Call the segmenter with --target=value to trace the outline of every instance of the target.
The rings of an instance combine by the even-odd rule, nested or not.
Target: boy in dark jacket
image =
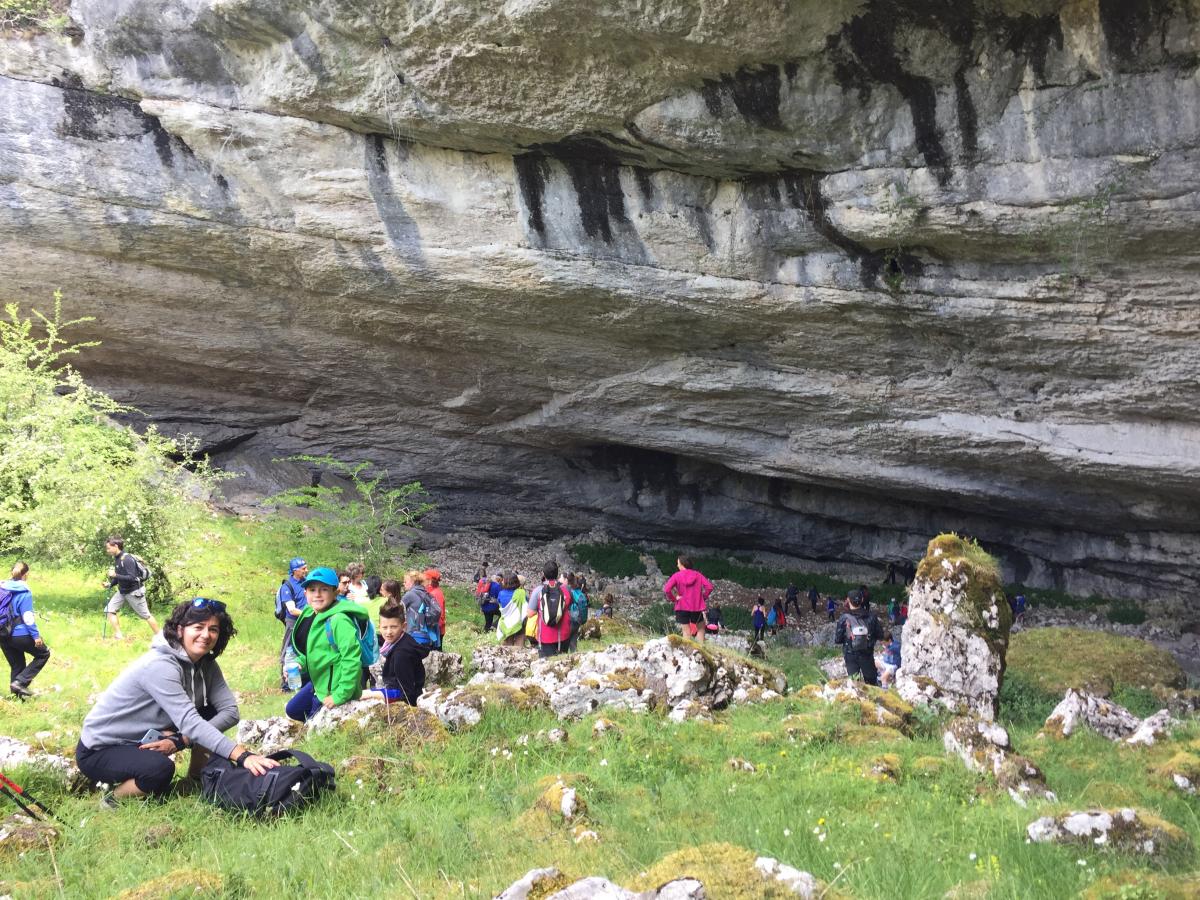
[[[383,643],[381,649],[382,673],[378,692],[387,702],[402,701],[414,707],[424,688],[426,675],[423,662],[431,650],[431,645],[418,643],[405,630],[406,620],[405,609],[402,604],[390,601],[384,603],[379,610],[379,636]]]
[[[877,616],[865,609],[865,602],[861,594],[854,592],[848,598],[848,608],[837,621],[834,643],[841,644],[848,678],[861,674],[865,683],[878,686],[878,675],[874,657],[875,644],[883,638],[883,631]]]

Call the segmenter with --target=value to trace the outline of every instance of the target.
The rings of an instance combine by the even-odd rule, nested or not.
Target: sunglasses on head
[[[227,610],[224,602],[207,598],[197,597],[191,601],[192,608],[203,609],[210,609],[217,613],[223,613]]]

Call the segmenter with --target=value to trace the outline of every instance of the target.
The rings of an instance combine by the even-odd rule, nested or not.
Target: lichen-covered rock
[[[669,854],[638,876],[632,887],[648,891],[642,897],[653,898],[657,886],[685,876],[704,885],[704,896],[713,898],[734,897],[758,900],[780,900],[797,897],[809,899],[820,897],[837,897],[825,884],[811,875],[768,857],[757,856],[744,848],[725,843],[712,843],[694,847],[687,847]]]
[[[1026,806],[1029,798],[1055,800],[1055,794],[1047,788],[1044,775],[1033,762],[1013,752],[1007,731],[993,721],[969,717],[960,717],[952,720],[942,737],[946,752],[956,754],[969,770],[992,776],[1000,788],[1007,791],[1012,800],[1022,807]]]
[[[193,869],[179,868],[142,883],[117,895],[116,900],[161,900],[165,898],[219,897],[223,895],[225,884],[224,877],[219,873],[201,869]]]
[[[751,652],[751,639],[744,635],[725,632],[706,637],[705,645],[711,647],[718,647],[746,655]]]
[[[423,661],[426,677],[426,686],[451,686],[457,684],[463,680],[464,672],[462,654],[431,651]]]
[[[899,756],[895,754],[883,754],[868,762],[863,768],[862,773],[864,778],[881,783],[889,782],[894,783],[900,781],[902,773],[902,762]]]
[[[1169,734],[1173,728],[1179,724],[1165,708],[1141,721],[1133,733],[1125,739],[1125,744],[1139,746],[1152,746],[1162,737]]]
[[[1171,875],[1141,869],[1102,876],[1080,895],[1080,900],[1128,900],[1141,897],[1156,900],[1193,900],[1200,895],[1200,874]]]
[[[1045,722],[1044,733],[1061,738],[1069,737],[1079,726],[1086,726],[1109,740],[1124,740],[1137,730],[1140,720],[1122,706],[1088,692],[1070,689]]]
[[[1166,780],[1181,792],[1187,795],[1195,795],[1200,784],[1200,757],[1193,753],[1185,751],[1179,751],[1169,759],[1155,767],[1152,771],[1158,776]]]
[[[591,617],[580,627],[579,636],[579,640],[597,640],[601,639],[603,632],[602,620],[598,617]]]
[[[841,679],[817,685],[807,685],[799,691],[798,695],[805,698],[821,700],[828,704],[854,708],[857,712],[860,723],[869,726],[879,726],[899,731],[908,735],[911,731],[914,711],[912,706],[894,693],[850,679]]]
[[[930,542],[909,593],[909,617],[902,636],[902,655],[904,664],[897,674],[897,688],[902,698],[913,704],[937,703],[951,710],[990,720],[995,716],[1004,669],[1012,614],[1005,597],[997,563],[973,542],[954,535],[941,535]]]
[[[484,705],[483,698],[480,694],[468,691],[463,688],[451,689],[440,689],[424,692],[418,700],[418,707],[434,714],[444,725],[452,730],[462,729],[477,724],[482,717]]]
[[[532,869],[495,897],[495,900],[529,900],[531,893],[536,890],[541,897],[547,896],[546,888],[552,885],[561,886],[562,876],[558,869],[553,867]]]
[[[489,644],[484,644],[472,650],[472,663],[476,673],[491,676],[498,676],[504,678],[518,678],[530,676],[532,664],[538,659],[536,651],[523,647]]]
[[[60,836],[58,829],[48,822],[35,820],[21,813],[15,813],[0,822],[0,860],[14,861],[24,853],[35,850],[44,849],[52,843],[57,842]]]
[[[1190,842],[1185,831],[1157,816],[1144,811],[1126,807],[1112,810],[1100,809],[1067,813],[1039,818],[1027,827],[1027,836],[1036,843],[1054,842],[1089,845],[1149,856],[1160,856],[1187,847]]]
[[[264,719],[239,721],[237,731],[237,742],[263,753],[270,753],[291,748],[303,732],[304,724],[283,716],[275,716]]]
[[[0,735],[0,771],[26,766],[52,772],[62,777],[63,785],[69,785],[79,777],[78,770],[73,759],[61,755],[39,751],[29,744],[14,738]]]
[[[620,726],[616,723],[604,717],[598,717],[593,724],[592,729],[592,734],[595,739],[607,735],[618,739],[622,736],[623,732]]]

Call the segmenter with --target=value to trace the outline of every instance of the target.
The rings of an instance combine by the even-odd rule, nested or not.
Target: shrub
[[[6,317],[0,323],[0,548],[63,564],[91,564],[107,568],[111,561],[104,553],[103,538],[114,531],[125,537],[127,548],[144,557],[156,574],[148,588],[158,600],[170,594],[170,575],[184,570],[183,549],[207,510],[192,498],[214,491],[217,478],[204,461],[195,459],[188,444],[166,439],[151,426],[143,435],[114,424],[112,417],[133,412],[87,384],[66,360],[97,344],[70,344],[63,336],[67,330],[90,319],[63,320],[61,294],[55,292],[52,318],[33,310],[32,317],[22,317],[16,304],[5,306]]]
[[[1147,618],[1146,612],[1135,602],[1128,600],[1114,600],[1109,606],[1107,617],[1112,623],[1135,625],[1142,624]]]
[[[672,605],[666,602],[660,602],[652,605],[639,617],[639,624],[649,632],[653,634],[663,635],[673,633],[675,629],[674,614]]]
[[[573,558],[604,576],[612,578],[621,578],[643,576],[647,574],[645,566],[638,552],[622,544],[613,542],[601,544],[577,544],[570,547],[569,551]]]
[[[392,560],[391,545],[399,538],[401,530],[413,526],[434,507],[423,499],[424,491],[419,481],[390,488],[385,486],[389,474],[385,470],[370,476],[371,464],[367,462],[346,463],[329,456],[297,455],[288,460],[306,463],[347,480],[350,488],[320,484],[290,489],[268,498],[264,503],[287,507],[306,508],[318,513],[317,522],[325,540],[344,554],[345,560],[361,561],[369,573],[384,572]]]

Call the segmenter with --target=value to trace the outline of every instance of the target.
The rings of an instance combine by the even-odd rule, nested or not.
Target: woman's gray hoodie
[[[183,649],[171,647],[160,632],[153,640],[149,651],[125,669],[102,694],[84,720],[80,740],[89,749],[140,743],[147,730],[177,730],[193,743],[227,759],[236,747],[235,742],[221,733],[239,723],[238,705],[215,660],[207,657],[194,665]],[[196,710],[207,705],[215,709],[215,715],[207,722]]]

